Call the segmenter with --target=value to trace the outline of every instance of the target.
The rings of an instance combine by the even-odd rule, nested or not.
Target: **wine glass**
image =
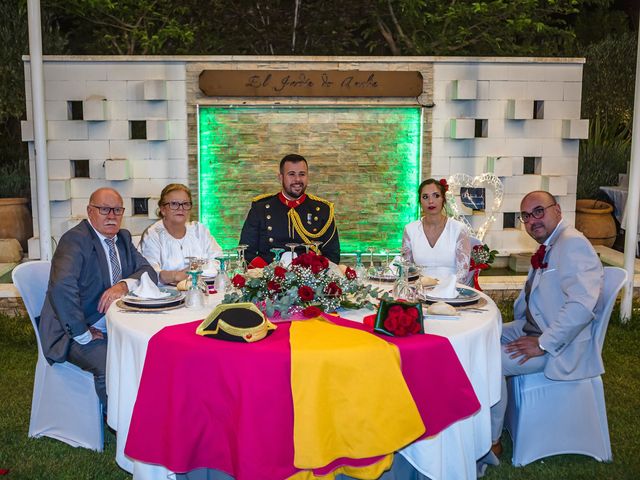
[[[185,265],[188,271],[193,271],[197,270],[195,262],[198,258],[194,256],[185,256],[184,259]]]
[[[245,251],[248,247],[248,245],[246,244],[239,244],[237,247],[238,259],[238,263],[239,271],[240,269],[242,274],[246,273],[247,269],[247,265],[245,257]]]
[[[313,246],[314,247],[317,254],[321,254],[319,246],[322,245],[323,242],[322,242],[315,240],[310,242]]]
[[[363,280],[366,274],[367,269],[365,267],[362,262],[362,252],[360,251],[356,251],[356,262],[355,271],[357,275],[357,278],[361,281]]]
[[[274,262],[276,263],[280,263],[280,258],[285,249],[281,248],[274,247],[269,250],[274,254]]]
[[[225,292],[231,288],[231,283],[228,275],[226,269],[226,264],[227,258],[224,250],[220,258],[219,256],[220,268],[218,274],[215,279],[214,283],[214,287],[217,292]]]
[[[415,301],[415,290],[411,287],[408,276],[409,263],[402,259],[393,264],[398,267],[398,278],[394,283],[392,293],[394,298],[399,299],[403,299],[409,301]]]
[[[308,254],[309,252],[310,247],[311,249],[312,244],[308,243],[304,243],[303,245],[305,249],[305,253]]]
[[[369,266],[367,270],[367,276],[370,277],[375,277],[377,274],[377,270],[375,266],[373,261],[373,257],[375,249],[375,247],[368,247],[367,250],[369,251],[370,257],[370,262]]]
[[[291,250],[291,259],[293,260],[295,254],[295,250],[300,244],[292,242],[288,243],[284,245]]]
[[[389,252],[386,248],[380,252],[385,256],[385,261],[384,265],[381,269],[381,275],[386,277],[387,276],[395,276],[394,272],[389,262]]]

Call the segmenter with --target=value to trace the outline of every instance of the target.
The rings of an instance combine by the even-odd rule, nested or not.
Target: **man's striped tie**
[[[118,282],[122,279],[122,274],[120,262],[118,260],[117,254],[115,248],[115,243],[114,239],[104,239],[107,245],[109,250],[109,260],[111,265],[112,277],[112,286]]]

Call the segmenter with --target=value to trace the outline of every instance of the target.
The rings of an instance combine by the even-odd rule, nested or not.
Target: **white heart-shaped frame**
[[[448,178],[449,190],[447,197],[447,205],[452,217],[464,223],[468,228],[471,235],[482,241],[489,227],[496,219],[496,214],[500,209],[502,202],[504,191],[502,181],[496,176],[490,173],[486,173],[475,177],[465,174],[460,173],[452,175]],[[472,226],[464,214],[461,213],[458,206],[460,202],[456,201],[460,194],[460,187],[485,188],[485,211],[484,209],[485,221],[476,231]]]

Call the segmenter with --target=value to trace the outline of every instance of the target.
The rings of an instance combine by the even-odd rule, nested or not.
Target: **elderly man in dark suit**
[[[544,372],[546,377],[553,380],[574,380],[601,375],[604,370],[596,339],[591,332],[595,309],[603,287],[603,267],[593,247],[583,235],[563,220],[560,207],[552,195],[544,191],[533,191],[522,199],[520,216],[527,232],[540,246],[532,259],[525,287],[514,303],[514,321],[504,325],[502,335],[502,374],[508,376]],[[493,445],[492,454],[500,455],[502,448],[499,440],[506,408],[506,384],[503,379],[502,399],[491,408]]]
[[[118,192],[109,188],[100,188],[91,195],[87,209],[88,218],[63,235],[53,257],[48,289],[40,318],[39,329],[44,355],[50,363],[68,361],[93,374],[97,393],[106,412],[106,399],[105,376],[107,343],[105,314],[113,302],[136,287],[142,275],[146,272],[153,281],[157,282],[156,272],[132,244],[130,231],[120,229],[124,209],[122,198]]]

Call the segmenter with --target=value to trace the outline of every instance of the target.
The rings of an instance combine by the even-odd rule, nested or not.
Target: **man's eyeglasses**
[[[540,206],[535,208],[530,212],[526,212],[524,211],[520,212],[519,219],[522,223],[526,224],[532,217],[535,219],[540,219],[544,217],[546,209],[547,209],[558,204],[554,203],[545,207]]]
[[[192,207],[192,202],[187,202],[169,201],[171,202],[167,202],[163,203],[163,207],[168,205],[171,210],[179,210],[177,209],[181,208],[184,210],[190,210]]]
[[[109,207],[105,206],[89,205],[92,207],[97,209],[101,215],[108,216],[112,211],[114,215],[118,216],[122,216],[126,208],[122,207]]]

